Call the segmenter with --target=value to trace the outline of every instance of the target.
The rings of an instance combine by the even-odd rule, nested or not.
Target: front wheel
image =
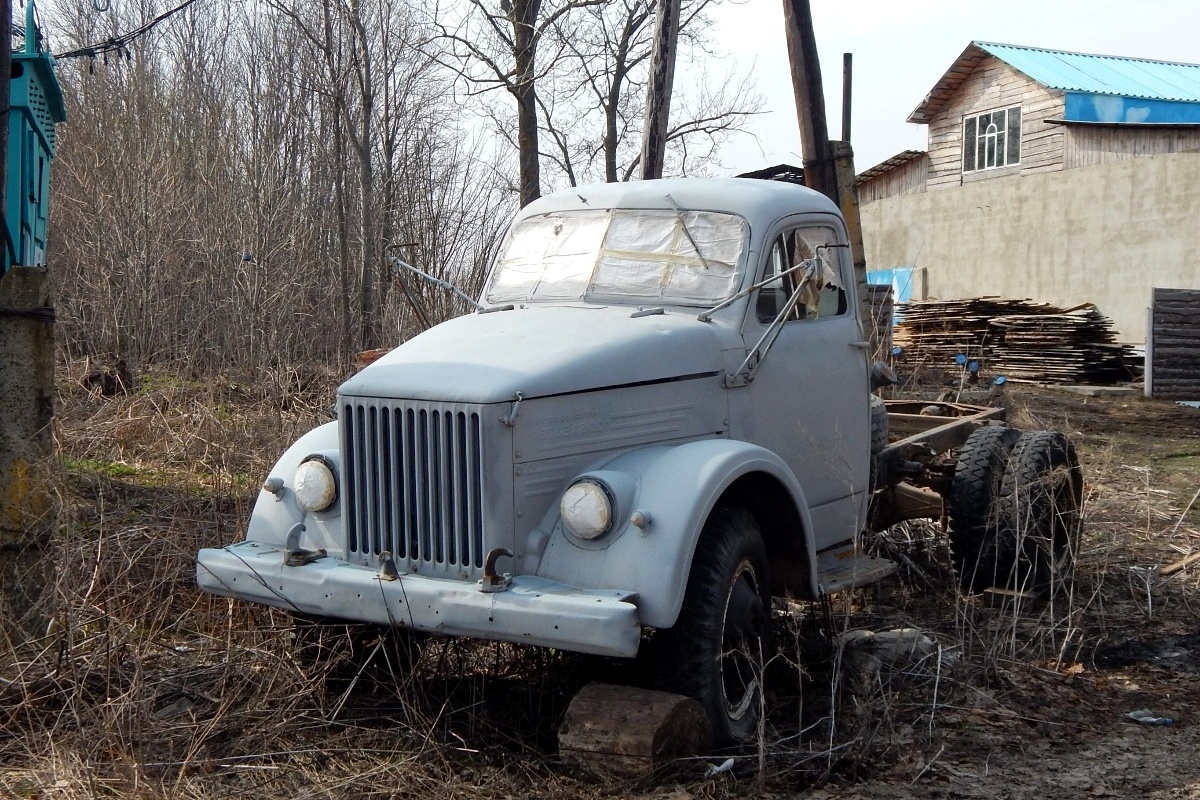
[[[717,508],[709,518],[697,544],[682,608],[674,627],[661,633],[656,644],[656,681],[661,689],[691,696],[703,706],[712,724],[714,740],[719,746],[748,741],[757,731],[763,689],[762,674],[770,638],[770,596],[766,549],[753,516],[739,508]]]

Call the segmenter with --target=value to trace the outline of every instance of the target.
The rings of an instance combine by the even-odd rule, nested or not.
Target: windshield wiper
[[[474,299],[447,281],[435,277],[393,256],[388,259],[394,275],[398,268],[411,272],[441,288],[448,290],[471,306],[477,311],[482,310],[484,307]]]
[[[691,244],[706,270],[711,269],[710,265],[704,256],[689,229],[685,219],[683,210],[668,192],[664,197],[670,202],[676,213],[682,229],[686,237]]]

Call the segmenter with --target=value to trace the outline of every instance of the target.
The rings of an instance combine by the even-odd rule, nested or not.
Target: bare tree
[[[453,63],[459,74],[479,92],[503,87],[515,100],[517,111],[517,145],[519,165],[519,196],[522,207],[539,197],[541,190],[537,84],[541,76],[537,67],[538,48],[549,31],[564,23],[567,15],[578,9],[601,5],[608,0],[554,0],[544,4],[542,0],[500,0],[497,8],[490,7],[485,0],[468,0],[466,14],[455,23],[448,24],[443,18],[437,22],[442,41],[446,44],[450,58],[442,63]],[[552,65],[557,61],[556,57],[547,60]]]
[[[59,295],[60,342],[73,355],[122,355],[130,364],[179,363],[191,370],[281,368],[303,361],[347,366],[349,353],[366,343],[404,334],[403,307],[387,296],[392,277],[384,267],[384,241],[412,242],[425,268],[478,284],[503,216],[496,172],[463,142],[448,100],[451,75],[422,55],[416,43],[429,34],[413,7],[374,0],[348,5],[326,0],[275,0],[264,5],[197,4],[108,60],[62,60],[59,65],[70,122],[60,129],[50,246]],[[139,26],[154,10],[139,0],[114,0],[104,15],[85,4],[58,9],[59,44],[78,47]],[[461,310],[429,299],[436,316]]]
[[[585,180],[630,180],[639,166],[649,63],[653,47],[654,0],[614,0],[604,5],[587,8],[571,26],[556,25],[553,38],[566,55],[546,85],[542,124],[551,147],[543,154],[559,167],[570,186]],[[669,171],[679,174],[694,172],[713,159],[718,146],[760,109],[762,101],[748,75],[719,75],[710,81],[710,69],[694,69],[690,72],[703,76],[695,85],[677,85],[667,138]],[[714,0],[693,0],[683,3],[680,17],[681,63],[694,68],[714,57],[707,35],[712,23],[705,13]],[[602,128],[593,123],[603,119]]]

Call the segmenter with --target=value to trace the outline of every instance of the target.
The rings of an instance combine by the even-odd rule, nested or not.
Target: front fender
[[[265,490],[260,491],[249,522],[246,539],[283,547],[288,532],[295,523],[303,523],[306,527],[300,546],[311,549],[325,548],[331,555],[341,555],[344,548],[344,539],[341,512],[345,502],[342,464],[339,449],[338,423],[334,421],[322,425],[308,432],[291,445],[270,471],[269,477],[278,477],[284,481],[284,490],[278,498]],[[307,515],[295,502],[292,484],[296,469],[306,457],[317,453],[322,454],[333,463],[339,484],[338,499],[329,510]]]
[[[539,576],[583,588],[618,588],[638,593],[639,618],[648,627],[667,628],[673,626],[681,607],[698,538],[709,515],[722,496],[741,477],[757,473],[769,475],[785,487],[801,519],[804,532],[812,529],[806,500],[793,474],[777,455],[757,445],[718,438],[669,447],[652,447],[628,453],[585,475],[623,473],[632,477],[632,498],[617,498],[618,519],[614,529],[596,542],[581,543],[563,530],[556,505],[543,523],[543,529],[552,531],[536,571]],[[641,530],[628,521],[633,510],[650,517],[650,524]],[[816,564],[812,537],[796,530],[795,536],[803,536],[809,564]],[[811,575],[812,591],[816,596],[815,575]]]

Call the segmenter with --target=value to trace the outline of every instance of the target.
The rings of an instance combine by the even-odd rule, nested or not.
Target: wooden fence
[[[1172,289],[1154,288],[1146,348],[1145,395],[1171,399],[1200,400],[1200,289]]]

